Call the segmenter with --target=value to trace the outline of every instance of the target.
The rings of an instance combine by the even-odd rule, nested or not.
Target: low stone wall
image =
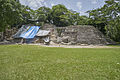
[[[65,27],[55,27],[54,25],[46,24],[45,24],[42,29],[46,30],[50,30],[51,31],[50,36],[50,40],[55,43],[59,44],[70,45],[97,45],[102,44],[102,45],[106,44],[113,43],[111,39],[110,41],[110,39],[105,37],[99,30],[92,26],[86,25],[71,26]],[[12,41],[13,39],[12,40],[12,35],[13,35],[19,30],[15,28],[12,29],[8,29],[6,30],[5,39],[8,41]],[[0,33],[0,38],[2,34],[3,33]]]
[[[101,45],[108,44],[110,43],[107,41],[107,39],[99,30],[92,26],[86,25],[78,25],[80,26],[75,26],[61,27],[54,27],[54,31],[52,33],[51,41],[53,41],[55,43],[69,45],[96,45],[103,44]]]
[[[17,28],[13,28],[11,29],[6,29],[4,36],[4,40],[5,40],[9,41],[13,40],[12,35],[13,35],[19,30]],[[0,32],[0,41],[2,41],[3,39],[3,32]]]

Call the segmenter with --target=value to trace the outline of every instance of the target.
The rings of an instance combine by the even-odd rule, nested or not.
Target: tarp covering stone
[[[40,37],[44,36],[47,36],[50,32],[51,31],[43,30],[39,30],[37,34],[35,35]]]
[[[26,32],[30,27],[30,26],[23,25],[18,31],[16,34],[11,37],[16,38],[21,38],[20,35]]]
[[[31,26],[28,31],[27,31],[19,36],[26,39],[30,39],[34,38],[38,31],[40,27],[38,26]]]

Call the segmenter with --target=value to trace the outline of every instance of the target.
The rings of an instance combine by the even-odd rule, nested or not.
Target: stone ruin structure
[[[56,44],[71,45],[102,45],[111,44],[115,44],[112,40],[104,36],[99,30],[92,26],[86,25],[69,26],[65,27],[57,27],[54,25],[50,24],[46,24],[40,29],[45,30],[49,30],[50,32],[50,44]],[[6,40],[14,43],[14,41],[12,37],[12,35],[13,35],[19,30],[15,28],[14,28],[10,30],[9,29],[7,30],[5,36]],[[0,36],[1,38],[1,34]]]
[[[46,25],[44,25],[43,29],[46,29],[51,31],[51,41],[58,44],[71,45],[104,45],[113,43],[113,41],[103,35],[99,30],[92,26],[86,25],[69,26],[67,27],[56,27],[53,25],[50,26],[49,24],[49,27],[47,23]]]
[[[15,28],[10,29],[6,29],[5,31],[4,38],[6,41],[10,41],[13,40],[12,35],[14,35],[18,30],[18,29],[14,27]],[[4,40],[3,39],[3,32],[0,32],[0,41]]]

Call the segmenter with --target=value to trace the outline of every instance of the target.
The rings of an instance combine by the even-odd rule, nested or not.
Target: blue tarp
[[[38,31],[40,27],[38,26],[32,26],[28,29],[29,30],[24,33],[19,36],[26,39],[30,39],[34,38]]]
[[[31,26],[26,25],[22,25],[22,26],[15,35],[11,36],[14,38],[21,38],[20,35],[26,32],[30,27]]]

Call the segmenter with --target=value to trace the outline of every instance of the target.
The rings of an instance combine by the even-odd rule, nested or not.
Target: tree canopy
[[[18,23],[22,21],[22,17],[21,12],[22,7],[18,0],[0,0],[0,30],[4,30],[5,28],[10,26],[11,25]]]
[[[120,1],[118,0],[106,0],[105,3],[106,4],[102,7],[94,10],[88,11],[90,17],[92,21],[92,25],[93,25],[99,29],[105,34],[109,37],[116,41],[120,41]]]

